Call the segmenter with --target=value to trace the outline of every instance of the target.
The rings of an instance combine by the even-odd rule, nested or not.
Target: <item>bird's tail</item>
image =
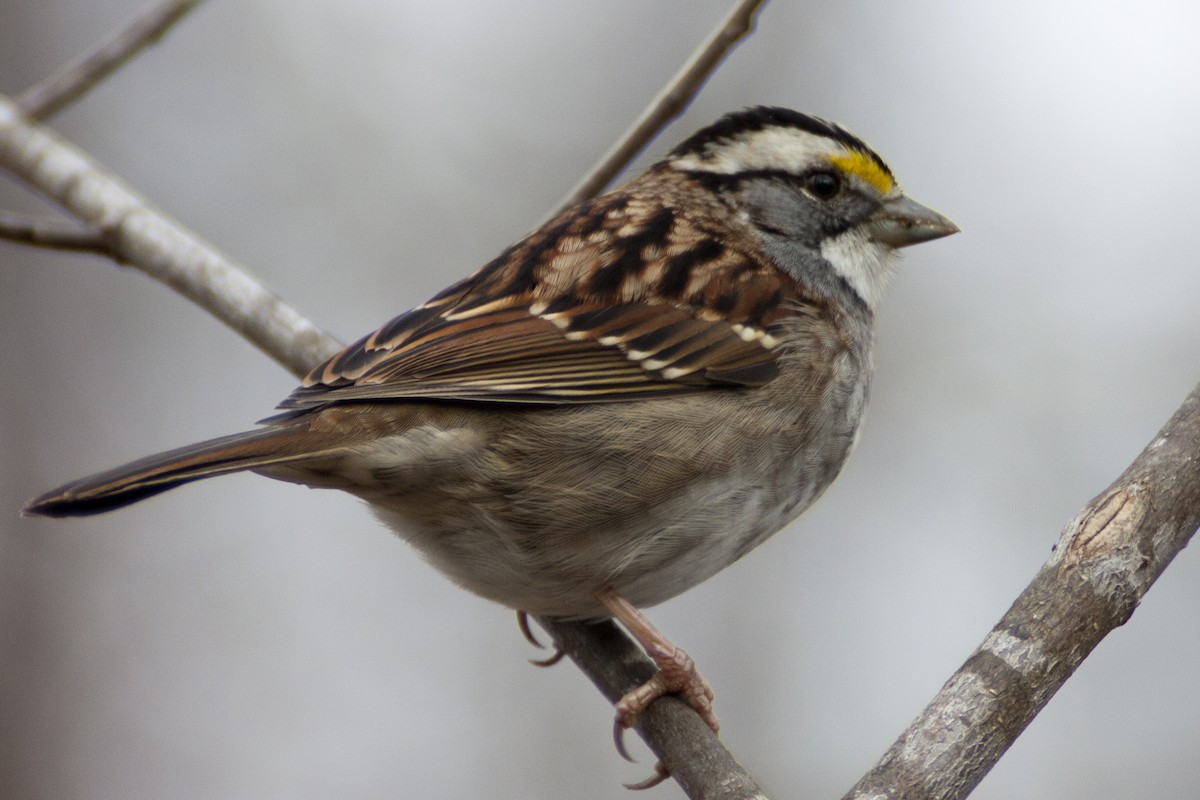
[[[320,453],[319,438],[305,426],[267,427],[226,436],[156,454],[64,485],[29,501],[22,510],[23,515],[53,517],[84,516],[113,510],[195,480],[309,458]]]

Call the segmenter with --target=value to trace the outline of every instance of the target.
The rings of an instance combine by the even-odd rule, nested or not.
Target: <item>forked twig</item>
[[[102,232],[94,229],[74,227],[52,222],[39,221],[12,213],[0,211],[0,239],[37,247],[60,250],[91,253],[112,258],[116,256]]]
[[[338,343],[271,292],[263,284],[190,231],[158,211],[88,155],[45,126],[29,119],[7,98],[0,96],[0,165],[31,188],[47,196],[84,225],[102,232],[117,260],[163,282],[214,315],[298,376],[340,348]]]
[[[145,48],[157,41],[180,19],[199,4],[203,0],[168,0],[160,4],[149,8],[94,50],[75,59],[54,75],[30,88],[19,96],[17,103],[24,113],[33,119],[47,119],[83,95]]]

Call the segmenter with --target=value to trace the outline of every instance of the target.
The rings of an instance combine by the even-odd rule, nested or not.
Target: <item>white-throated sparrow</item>
[[[758,107],[729,115],[690,137],[633,182],[561,213],[466,279],[318,365],[260,428],[163,453],[63,486],[28,503],[25,513],[58,517],[106,512],[192,480],[244,470],[310,486],[342,489],[360,497],[440,570],[475,593],[530,614],[588,619],[616,616],[660,665],[660,676],[618,703],[618,717],[625,725],[659,693],[680,690],[715,729],[710,692],[684,656],[647,623],[636,610],[671,598],[727,566],[805,510],[837,475],[855,440],[870,381],[873,314],[898,248],[956,232],[949,220],[904,196],[885,163],[857,137],[833,124],[786,109]]]

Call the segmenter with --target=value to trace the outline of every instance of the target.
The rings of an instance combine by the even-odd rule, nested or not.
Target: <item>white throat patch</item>
[[[837,273],[851,285],[872,311],[876,309],[897,262],[897,254],[894,249],[871,239],[867,232],[859,228],[854,228],[822,243],[821,254],[833,267]]]

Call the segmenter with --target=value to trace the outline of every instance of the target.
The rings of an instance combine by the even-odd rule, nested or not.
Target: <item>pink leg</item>
[[[650,680],[627,693],[616,704],[616,721],[619,726],[626,729],[634,725],[639,714],[662,695],[676,693],[699,714],[702,719],[715,733],[719,731],[719,723],[713,708],[714,693],[707,681],[699,674],[691,657],[667,639],[641,612],[612,589],[608,588],[597,593],[597,598],[645,650],[658,667],[658,671]]]

